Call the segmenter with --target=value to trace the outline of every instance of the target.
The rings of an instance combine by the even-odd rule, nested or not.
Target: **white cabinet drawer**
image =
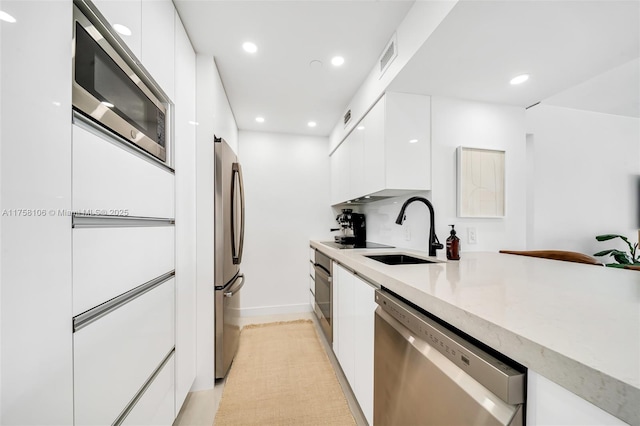
[[[157,425],[165,425],[170,426],[175,418],[174,406],[175,390],[174,369],[175,371],[175,355],[172,355],[137,402],[131,411],[125,418],[121,425],[126,426]]]
[[[75,212],[87,212],[91,214],[123,215],[145,217],[174,218],[174,174],[122,148],[117,141],[110,141],[74,124],[73,129],[73,178],[72,207]]]
[[[175,280],[171,279],[74,333],[74,412],[76,425],[99,425],[110,424],[115,420],[162,362],[174,346],[174,302]]]
[[[161,226],[160,227],[88,228],[77,228],[73,230],[73,314],[77,315],[133,288],[175,269],[174,242],[174,226]]]

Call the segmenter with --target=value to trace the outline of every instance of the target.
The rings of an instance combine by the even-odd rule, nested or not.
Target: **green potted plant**
[[[629,247],[629,251],[628,253],[621,250],[615,249],[604,250],[594,254],[594,256],[606,256],[608,255],[614,258],[617,263],[609,263],[605,266],[622,268],[626,265],[640,265],[640,253],[638,253],[638,243],[632,244],[625,236],[614,234],[597,235],[596,238],[599,241],[606,241],[618,238],[622,239]]]

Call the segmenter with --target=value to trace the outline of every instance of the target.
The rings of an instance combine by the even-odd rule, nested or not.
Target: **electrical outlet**
[[[477,242],[477,237],[476,228],[474,227],[470,227],[468,228],[467,229],[467,240],[468,244],[476,244]]]

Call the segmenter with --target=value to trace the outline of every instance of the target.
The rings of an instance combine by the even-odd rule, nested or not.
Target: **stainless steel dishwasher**
[[[431,425],[445,426],[488,425],[520,425],[524,424],[525,374],[523,367],[514,368],[473,344],[383,289],[376,292],[377,309],[375,315],[374,392],[374,425],[404,426]]]

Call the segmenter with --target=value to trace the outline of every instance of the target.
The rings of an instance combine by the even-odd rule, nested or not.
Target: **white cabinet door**
[[[132,33],[129,35],[119,32],[117,33],[138,60],[141,56],[142,10],[142,4],[141,0],[121,0],[117,1],[109,0],[94,0],[94,3],[107,20],[109,24],[113,25],[117,24],[126,26]]]
[[[172,425],[176,415],[174,409],[175,387],[175,377],[174,372],[175,368],[175,357],[173,354],[163,367],[122,423],[123,426],[141,426]]]
[[[391,189],[416,190],[427,190],[431,188],[430,100],[428,96],[400,93],[386,93],[385,98],[385,138],[386,188]]]
[[[579,426],[590,425],[594,426],[617,425],[626,425],[626,423],[537,373],[529,369],[527,376],[527,398],[526,423],[530,425],[543,426]]]
[[[338,349],[337,358],[350,385],[353,390],[355,381],[355,311],[354,276],[344,268],[338,265],[333,274],[338,276],[338,286],[334,285],[334,293],[337,292],[339,325],[337,338],[338,342]]]
[[[375,288],[359,278],[354,276],[353,278],[354,282],[355,318],[355,352],[354,356],[355,368],[355,385],[353,390],[357,400],[369,424],[373,426],[373,389],[374,369],[373,365],[374,361],[374,313],[377,305],[375,302]]]
[[[80,425],[111,424],[148,380],[174,346],[174,298],[175,294],[174,279],[162,284],[74,333],[73,337],[74,357],[74,402],[75,424]]]
[[[349,151],[349,186],[348,199],[355,199],[364,195],[365,195],[365,177],[364,173],[365,169],[364,158],[364,129],[358,129],[359,126],[354,129],[345,142]]]
[[[82,213],[167,218],[174,218],[175,199],[174,194],[174,175],[167,170],[122,148],[121,143],[96,134],[74,124],[73,129],[73,211]]]
[[[373,287],[344,268],[334,262],[334,314],[334,352],[357,400],[369,424],[373,424],[373,378],[374,336],[374,313],[376,308],[374,287]]]
[[[162,227],[86,228],[77,228],[73,230],[73,314],[77,315],[149,281],[174,270],[174,230],[172,225]]]
[[[338,293],[338,289],[341,284],[341,277],[338,273],[339,266],[336,262],[332,262],[332,269],[333,273],[332,280],[332,328],[333,341],[332,345],[333,351],[337,359],[338,357],[340,348],[339,346],[340,320],[339,314],[340,312],[340,302]]]
[[[349,200],[350,183],[349,160],[349,151],[346,144],[344,142],[335,150],[330,159],[331,171],[331,200],[332,204],[338,204]]]
[[[364,183],[363,194],[372,194],[384,189],[386,180],[385,163],[385,126],[384,122],[385,112],[385,102],[383,97],[375,105],[367,114],[362,121],[362,125],[364,134]]]
[[[165,93],[173,100],[175,95],[174,68],[175,61],[174,46],[174,28],[175,10],[171,0],[144,0],[142,4],[142,19],[141,62]]]

